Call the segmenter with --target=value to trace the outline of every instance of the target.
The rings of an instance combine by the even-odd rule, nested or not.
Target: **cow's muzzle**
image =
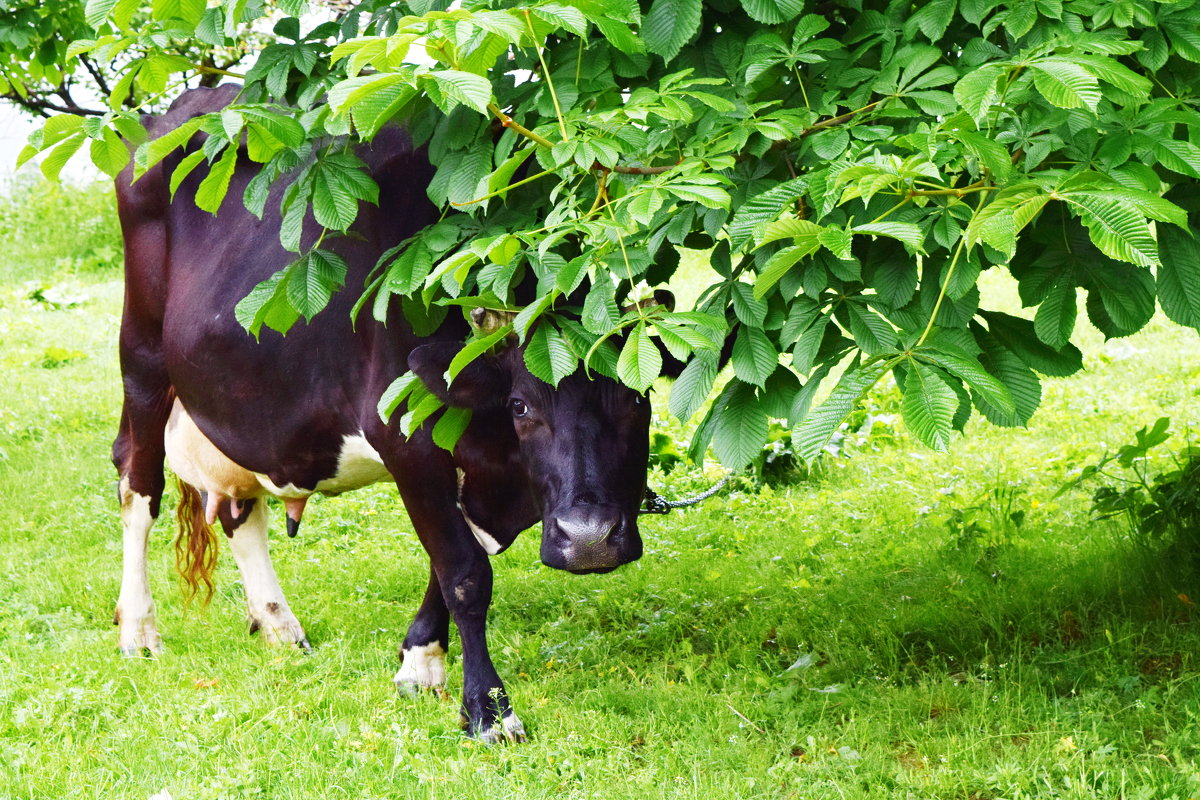
[[[544,518],[541,559],[548,566],[579,574],[605,572],[641,557],[642,545],[636,524],[615,506],[584,504],[570,507],[558,513],[548,515]]]

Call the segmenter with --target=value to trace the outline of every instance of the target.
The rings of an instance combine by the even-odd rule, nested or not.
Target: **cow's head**
[[[501,431],[485,430],[483,434],[512,443],[519,452],[511,465],[524,473],[522,479],[539,508],[543,526],[541,557],[545,565],[577,573],[606,572],[640,557],[643,549],[636,520],[645,493],[650,415],[649,398],[607,377],[577,371],[553,387],[531,374],[525,366],[522,348],[514,346],[474,361],[447,388],[442,375],[459,346],[438,343],[419,347],[409,356],[409,366],[447,404],[471,409],[488,426],[512,426]],[[495,498],[500,503],[517,498]]]

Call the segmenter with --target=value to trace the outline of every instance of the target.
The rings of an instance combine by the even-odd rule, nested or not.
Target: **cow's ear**
[[[504,405],[509,393],[509,377],[497,358],[486,355],[477,358],[460,371],[448,388],[446,384],[445,374],[451,362],[461,349],[461,345],[453,342],[438,342],[417,347],[408,355],[408,366],[437,397],[449,405],[477,410]]]

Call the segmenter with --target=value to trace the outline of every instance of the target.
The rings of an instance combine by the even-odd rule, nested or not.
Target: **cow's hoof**
[[[267,646],[278,647],[295,645],[303,651],[309,652],[311,648],[302,627],[297,619],[290,612],[286,614],[272,614],[264,612],[260,614],[248,614],[249,630],[251,634],[259,633]]]
[[[510,711],[490,727],[486,728],[471,726],[467,728],[468,736],[484,744],[493,745],[506,743],[511,744],[527,742],[527,735],[522,723],[516,715]]]
[[[445,651],[440,642],[434,642],[401,650],[402,666],[393,679],[398,691],[403,695],[410,697],[416,697],[427,690],[443,697],[446,678]]]
[[[129,619],[118,612],[116,616],[117,623],[120,627],[119,638],[119,648],[122,655],[131,658],[137,658],[161,653],[163,649],[161,638],[158,632],[154,615],[144,616],[139,619]]]

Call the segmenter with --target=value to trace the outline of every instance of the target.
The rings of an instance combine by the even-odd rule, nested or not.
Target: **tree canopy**
[[[287,328],[318,313],[344,282],[345,264],[323,244],[352,225],[360,202],[373,202],[378,190],[350,146],[390,123],[404,124],[438,169],[426,193],[445,212],[439,221],[382,256],[355,310],[382,319],[390,303],[401,303],[415,328],[428,331],[449,314],[481,307],[517,313],[510,325],[467,342],[451,373],[514,333],[531,372],[553,385],[583,365],[644,392],[662,372],[663,349],[687,364],[670,393],[669,409],[683,420],[705,412],[691,447],[740,468],[762,449],[770,418],[787,419],[799,454],[815,458],[860,397],[890,372],[903,393],[902,415],[915,437],[942,449],[976,410],[996,425],[1024,426],[1041,401],[1040,376],[1067,376],[1083,366],[1072,339],[1081,287],[1089,320],[1109,338],[1143,328],[1158,306],[1174,321],[1200,329],[1200,248],[1189,231],[1200,216],[1200,3],[1135,0],[932,0],[928,2],[761,0],[366,1],[339,8],[334,21],[312,24],[303,0],[90,0],[86,4],[17,2],[18,13],[70,20],[69,41],[27,35],[40,27],[0,22],[0,89],[27,96],[82,68],[107,74],[103,113],[55,113],[32,138],[24,157],[49,151],[42,168],[51,175],[83,146],[99,168],[114,175],[132,158],[139,175],[202,130],[208,139],[174,168],[172,190],[194,169],[208,170],[194,202],[215,213],[239,160],[263,165],[240,201],[261,216],[273,181],[283,181],[281,241],[297,258],[237,305],[238,317],[251,332]],[[137,113],[213,75],[243,83],[237,103],[148,142]],[[707,251],[712,280],[693,309],[673,309],[649,298],[679,267],[679,246]],[[988,268],[1012,272],[1031,320],[981,307],[977,279]],[[439,408],[416,381],[402,376],[381,401],[382,412],[405,407],[404,430],[411,431]],[[731,340],[732,379],[718,382],[719,352]],[[300,234],[308,213],[326,232],[312,242]],[[515,289],[536,280],[536,296],[518,297]]]

